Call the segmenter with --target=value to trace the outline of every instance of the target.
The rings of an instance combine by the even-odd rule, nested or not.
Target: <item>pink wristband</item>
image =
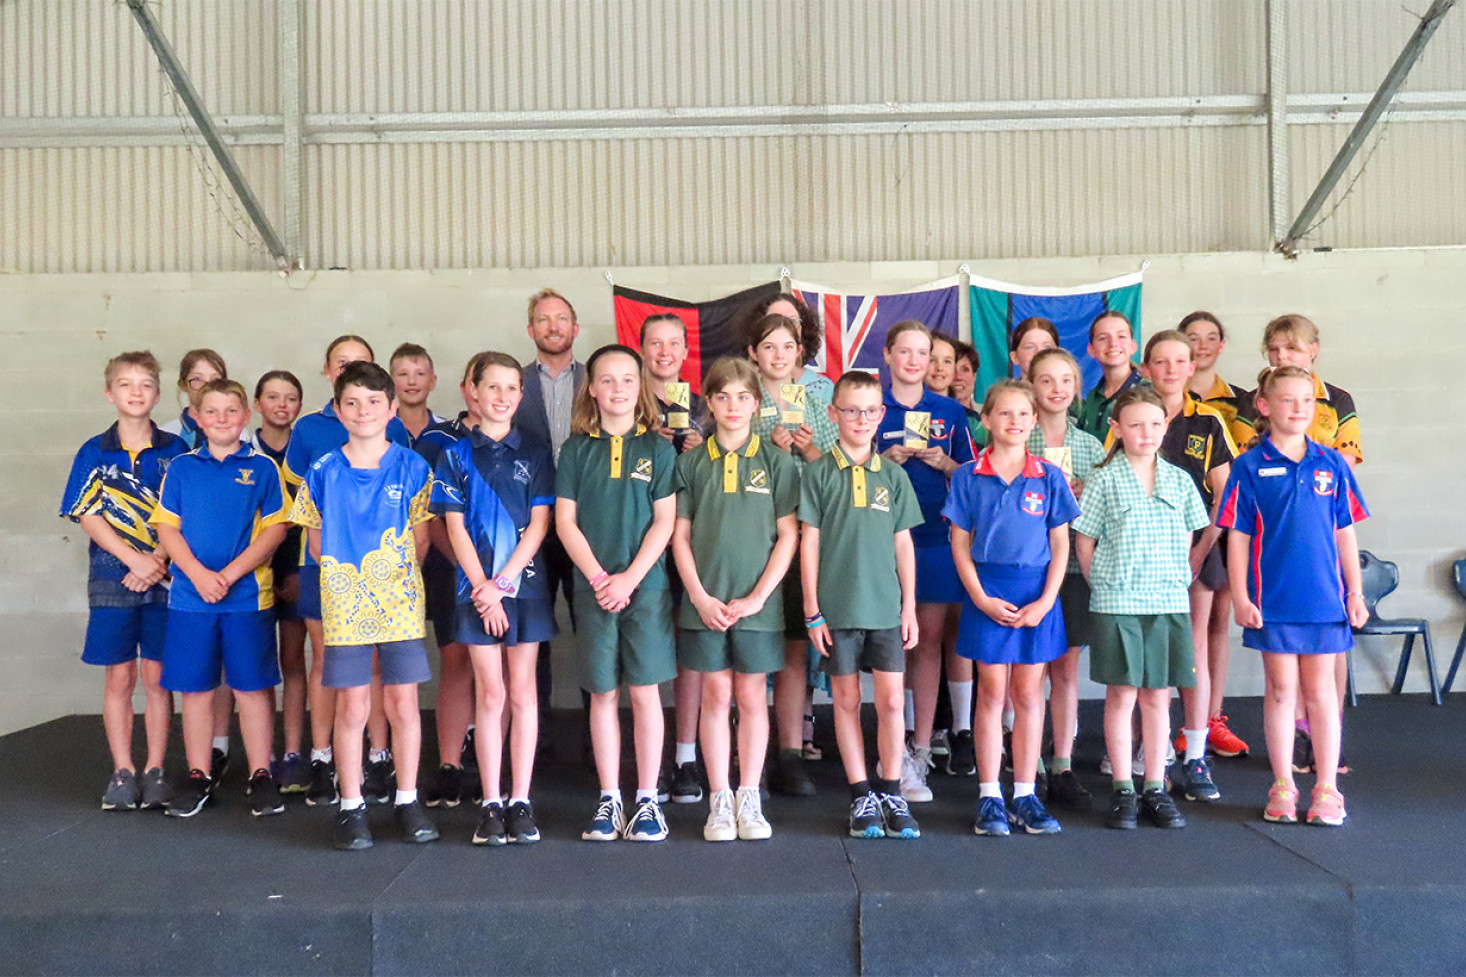
[[[593,578],[589,582],[592,587],[594,587],[601,581],[608,577],[609,573],[603,570]]]

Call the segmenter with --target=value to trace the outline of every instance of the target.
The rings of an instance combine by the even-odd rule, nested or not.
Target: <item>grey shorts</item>
[[[831,629],[832,645],[822,664],[825,672],[832,676],[854,675],[859,671],[872,671],[904,673],[905,657],[900,626],[886,629]]]
[[[383,685],[419,684],[430,680],[431,674],[426,647],[422,638],[363,645],[326,646],[323,664],[322,684],[326,687],[340,689],[367,686],[371,682],[373,653],[379,657]]]

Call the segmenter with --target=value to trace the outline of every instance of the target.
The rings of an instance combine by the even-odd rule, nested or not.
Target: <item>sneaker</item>
[[[659,802],[652,799],[640,802],[635,813],[626,825],[623,836],[629,841],[648,842],[657,842],[665,840],[668,835],[668,828]]]
[[[1219,714],[1210,719],[1208,729],[1208,747],[1217,756],[1227,758],[1248,756],[1249,751],[1248,744],[1227,727],[1228,716]]]
[[[534,818],[532,804],[526,801],[511,803],[505,816],[507,836],[511,844],[531,844],[540,841],[540,833]]]
[[[700,802],[703,797],[703,790],[698,777],[696,762],[686,762],[675,767],[669,794],[672,803],[687,804]]]
[[[900,778],[901,797],[909,803],[925,803],[933,800],[933,794],[927,783],[927,774],[931,764],[931,753],[928,748],[910,747],[904,752]]]
[[[306,801],[307,806],[331,806],[338,802],[334,761],[312,760],[310,764],[310,781]]]
[[[231,757],[229,753],[218,748],[212,748],[209,777],[216,784],[220,782],[230,767]]]
[[[426,793],[424,802],[428,808],[453,808],[458,806],[461,800],[464,771],[461,767],[445,763],[440,766],[436,774],[433,785]]]
[[[1270,788],[1266,805],[1263,815],[1264,820],[1269,822],[1293,824],[1297,822],[1297,808],[1299,795],[1296,787],[1289,784],[1276,783]]]
[[[933,757],[946,757],[950,755],[951,733],[946,729],[934,730],[930,743],[930,752]]]
[[[138,805],[140,809],[162,809],[171,801],[174,792],[161,768],[153,767],[144,772],[140,782],[140,797]]]
[[[710,842],[724,842],[736,840],[738,834],[734,803],[734,793],[730,790],[726,789],[712,792],[709,802],[709,814],[703,830],[704,840]]]
[[[590,824],[581,836],[584,841],[614,841],[622,835],[626,825],[623,807],[619,799],[603,798],[598,801]]]
[[[1187,821],[1176,805],[1174,800],[1165,790],[1152,788],[1143,792],[1140,799],[1142,812],[1156,826],[1162,828],[1185,828]]]
[[[1042,768],[1036,771],[1034,786],[1034,795],[1038,798],[1040,802],[1047,802],[1049,795],[1049,776],[1046,770]]]
[[[394,805],[395,818],[403,834],[404,840],[411,843],[420,844],[438,840],[439,833],[419,800],[404,804]]]
[[[1206,759],[1197,759],[1183,763],[1178,778],[1180,787],[1186,800],[1196,802],[1216,802],[1222,798],[1211,777]]]
[[[391,801],[395,790],[395,770],[390,755],[387,759],[366,762],[363,771],[362,794],[368,805],[386,805]]]
[[[471,840],[474,845],[504,846],[507,842],[507,828],[502,804],[494,801],[481,806],[481,818]]]
[[[870,839],[885,837],[884,813],[879,800],[874,792],[868,792],[852,801],[849,818],[849,833],[851,837]]]
[[[1087,811],[1091,809],[1093,800],[1092,794],[1079,782],[1075,772],[1071,769],[1050,775],[1047,803],[1064,810],[1073,811]]]
[[[305,794],[311,786],[311,769],[306,759],[300,753],[287,753],[278,763],[278,769],[275,774],[281,794]]]
[[[1312,771],[1313,765],[1313,755],[1311,739],[1309,734],[1301,730],[1295,730],[1293,749],[1292,768],[1295,773],[1308,773]]]
[[[1008,817],[1013,827],[1031,835],[1057,834],[1061,832],[1061,827],[1058,821],[1047,811],[1042,802],[1036,795],[1025,795],[1014,799],[1008,810]]]
[[[1011,833],[1007,809],[1001,797],[980,797],[977,804],[973,829],[975,834],[981,836],[1007,836]]]
[[[960,730],[950,734],[948,741],[948,754],[946,764],[946,772],[953,776],[971,776],[976,774],[975,745],[972,730]]]
[[[750,788],[740,788],[735,795],[737,834],[740,840],[768,840],[772,834],[772,827],[763,814],[758,790]]]
[[[775,792],[791,796],[813,796],[816,792],[815,786],[804,769],[801,752],[789,750],[781,750],[771,772],[771,787]]]
[[[101,809],[105,811],[130,810],[136,809],[139,803],[140,793],[135,773],[131,770],[117,769],[112,776],[101,800]]]
[[[363,806],[350,810],[339,810],[333,830],[333,844],[336,849],[354,851],[371,848],[374,844],[368,820],[367,808]]]
[[[166,815],[186,818],[196,815],[203,808],[210,798],[215,782],[201,770],[193,769],[190,773],[189,777],[182,787],[177,791],[165,810]]]
[[[1311,802],[1306,818],[1308,824],[1313,825],[1337,827],[1342,826],[1347,816],[1343,796],[1337,789],[1329,786],[1316,786],[1311,792]]]
[[[890,838],[913,839],[920,838],[920,830],[916,819],[911,815],[907,801],[903,796],[889,794],[881,794],[879,800],[885,822],[885,835]]]
[[[1106,824],[1110,829],[1133,830],[1138,827],[1138,816],[1139,800],[1134,790],[1115,790],[1112,794]]]
[[[252,775],[246,788],[246,793],[252,816],[259,817],[283,814],[285,807],[278,785],[269,771],[260,768]]]

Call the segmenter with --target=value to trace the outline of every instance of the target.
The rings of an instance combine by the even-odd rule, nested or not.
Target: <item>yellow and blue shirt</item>
[[[252,544],[263,529],[286,523],[289,506],[275,462],[245,443],[224,460],[215,459],[206,445],[174,459],[163,482],[160,501],[149,521],[152,526],[167,525],[179,530],[195,557],[208,569],[220,571]],[[249,575],[239,579],[220,602],[209,604],[199,595],[192,581],[184,574],[175,572],[168,606],[173,609],[211,613],[270,609],[274,606],[273,575],[269,560]]]

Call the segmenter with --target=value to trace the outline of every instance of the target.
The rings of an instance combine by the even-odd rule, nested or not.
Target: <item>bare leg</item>
[[[250,774],[262,769],[269,771],[272,748],[274,717],[273,688],[246,692],[236,692],[233,699],[238,703],[240,729]]]
[[[332,748],[333,740],[335,710],[337,690],[324,687],[322,679],[325,651],[322,621],[307,619],[305,623],[310,640],[310,666],[308,684],[308,695],[310,710],[311,746],[316,749]]]
[[[589,722],[592,748],[600,789],[604,792],[619,791],[621,732],[618,708],[618,689],[607,692],[590,694]]]
[[[907,652],[906,670],[903,682],[913,690],[915,720],[914,733],[914,745],[921,748],[930,748],[941,673],[942,658],[941,645],[943,631],[949,604],[917,604],[917,619],[920,638],[917,645]],[[883,760],[882,769],[893,769],[886,767]]]
[[[1336,680],[1338,666],[1344,662],[1344,653],[1329,655],[1296,655],[1301,689],[1300,698],[1304,701],[1310,721],[1314,751],[1315,784],[1330,785],[1336,784],[1342,720],[1338,710]]]
[[[135,715],[133,697],[138,671],[137,660],[106,666],[104,684],[103,723],[114,767],[118,770],[133,770],[132,749],[132,739]]]
[[[802,746],[803,717],[807,691],[807,665],[808,659],[807,640],[785,642],[785,667],[775,676],[774,691],[774,705],[780,748],[787,750],[799,750]]]
[[[182,693],[182,723],[186,762],[190,771],[197,770],[206,774],[210,772],[213,718],[214,691]]]
[[[697,743],[699,730],[699,713],[702,697],[703,673],[686,669],[679,665],[674,683],[675,729],[675,742],[683,744]]]
[[[351,688],[333,690],[336,697],[333,748],[341,799],[346,800],[360,800],[362,796],[362,738],[371,704],[369,686],[358,686]]]
[[[897,773],[891,780],[898,780],[905,748],[904,711],[904,682],[902,673],[873,671],[874,698],[877,720],[878,755],[882,770]],[[931,656],[939,666],[941,660],[937,653]]]
[[[1035,780],[1041,746],[1045,704],[1043,693],[1043,678],[1046,665],[1012,665],[1009,684],[1015,708],[1015,722],[1013,735],[1014,780],[1027,783]]]
[[[1212,608],[1213,592],[1199,581],[1194,581],[1188,591],[1190,601],[1195,665],[1195,683],[1193,687],[1179,689],[1184,709],[1184,729],[1207,730],[1210,716],[1211,690],[1211,675],[1209,661],[1209,639],[1208,628]]]
[[[732,694],[733,676],[730,669],[699,674],[701,680],[701,744],[709,789],[713,792],[729,789],[730,749],[731,732],[729,720]],[[740,722],[740,741],[744,731]],[[746,761],[747,755],[741,755],[741,760]],[[681,717],[679,713],[678,721],[680,727]]]
[[[392,732],[392,741],[395,747],[395,755],[398,790],[416,790],[418,782],[418,771],[421,749],[421,717],[418,699],[418,686],[410,683],[384,686],[384,707]]]
[[[502,670],[502,655],[501,646],[472,645],[467,647],[473,671],[475,698],[475,723],[477,728],[475,743],[483,795],[486,800],[501,800],[503,741],[502,717],[506,698],[506,693]],[[458,761],[457,752],[450,761],[444,747],[440,742],[440,753],[445,763]]]
[[[1107,688],[1105,707],[1104,730],[1107,749],[1112,769],[1112,780],[1116,783],[1127,783],[1133,780],[1132,762],[1133,752],[1132,723],[1138,692],[1137,687],[1112,685]],[[1166,752],[1162,749],[1161,756],[1163,761]]]
[[[1208,661],[1211,683],[1211,693],[1208,711],[1208,718],[1222,714],[1230,660],[1230,642],[1229,629],[1232,611],[1230,591],[1224,588],[1214,592],[1212,606],[1207,628],[1208,634]]]
[[[865,746],[860,721],[861,694],[859,675],[830,676],[836,739],[848,781],[854,784],[868,779],[865,760]],[[898,714],[897,728],[903,725]],[[898,755],[895,769],[900,770]]]
[[[282,677],[281,711],[283,724],[285,753],[302,753],[308,682],[305,658],[306,629],[304,621],[279,621],[279,654]]]
[[[763,760],[767,752],[769,736],[769,721],[767,697],[767,675],[750,673],[733,675],[733,685],[739,709],[738,750],[741,788],[757,789],[762,775]]]
[[[665,723],[658,686],[654,685],[629,686],[633,717],[634,745],[637,768],[637,791],[655,793],[661,764],[665,733]]]
[[[505,648],[508,683],[508,701],[512,719],[510,739],[511,797],[528,798],[532,780],[538,736],[538,698],[536,669],[539,650],[539,643],[526,643]]]
[[[1292,758],[1295,733],[1294,719],[1300,698],[1298,694],[1299,656],[1290,654],[1265,652],[1262,656],[1265,670],[1264,727],[1271,769],[1275,783],[1294,784]]]
[[[1078,693],[1078,662],[1081,648],[1072,646],[1063,656],[1049,663],[1051,725],[1053,734],[1053,755],[1057,757],[1072,758],[1077,729]]]
[[[991,784],[1000,780],[1003,741],[1002,712],[1008,693],[1009,670],[1007,665],[992,665],[977,663],[976,668],[978,676],[975,713],[976,719],[974,734],[979,782]]]
[[[174,702],[172,693],[161,687],[162,663],[144,659],[141,665],[141,674],[145,689],[145,725],[147,758],[146,769],[161,768],[164,764],[170,724],[174,711]]]
[[[1151,783],[1164,781],[1168,739],[1170,734],[1170,722],[1169,709],[1171,689],[1139,689],[1138,694],[1142,728],[1142,738],[1145,754],[1143,780]]]
[[[475,714],[474,688],[476,668],[470,660],[470,653],[464,643],[452,642],[440,646],[441,671],[436,704],[436,728],[438,740],[439,760],[441,764],[459,765],[460,755],[471,717]]]

